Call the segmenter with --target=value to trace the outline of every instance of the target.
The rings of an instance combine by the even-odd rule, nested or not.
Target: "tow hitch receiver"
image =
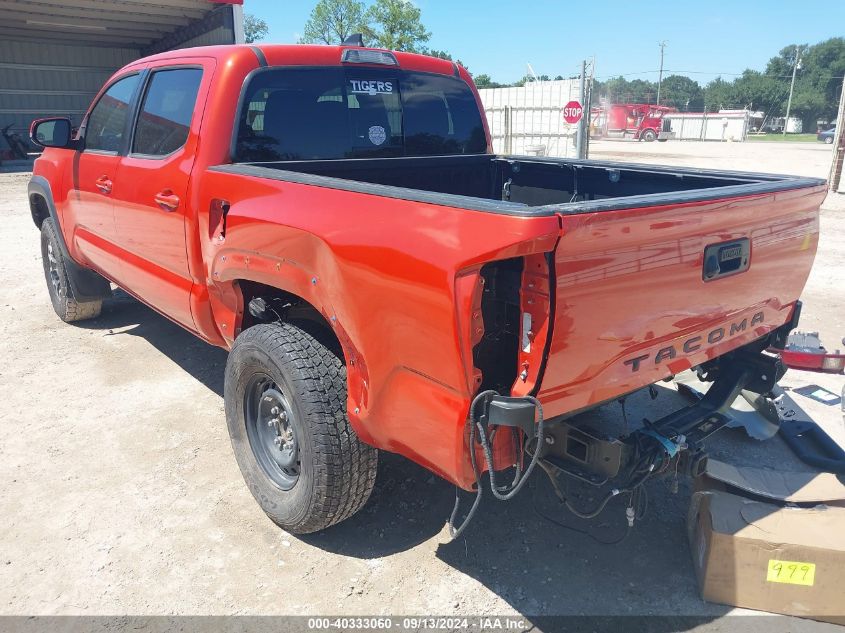
[[[769,394],[786,371],[779,357],[741,351],[732,356],[721,359],[719,365],[704,373],[708,379],[713,372],[713,384],[701,400],[692,405],[668,415],[650,424],[638,433],[666,438],[672,441],[683,435],[687,444],[696,444],[724,426],[730,421],[725,412],[740,394],[744,390],[759,394]]]
[[[643,484],[654,476],[673,472],[672,490],[676,492],[678,473],[684,473],[694,476],[702,470],[706,457],[701,444],[703,440],[729,423],[728,410],[743,390],[759,394],[769,394],[786,371],[778,356],[765,354],[757,349],[744,348],[729,354],[698,368],[700,379],[714,382],[707,393],[694,403],[653,422],[645,420],[643,427],[619,438],[607,437],[588,427],[576,427],[566,421],[547,423],[546,435],[554,441],[543,444],[540,465],[546,473],[559,500],[573,514],[581,518],[593,518],[603,511],[612,498],[624,494],[627,499],[626,515],[628,528],[632,528],[636,518],[640,517],[644,494]],[[586,484],[588,488],[606,490],[592,508],[579,507],[559,480],[561,476]]]

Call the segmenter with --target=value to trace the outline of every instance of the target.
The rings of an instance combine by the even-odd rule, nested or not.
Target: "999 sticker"
[[[392,94],[394,91],[393,81],[360,80],[350,79],[351,92],[355,94],[365,94],[373,96],[377,94]]]
[[[767,575],[766,581],[770,582],[783,583],[809,586],[813,586],[815,581],[816,564],[812,563],[771,559],[768,562]]]

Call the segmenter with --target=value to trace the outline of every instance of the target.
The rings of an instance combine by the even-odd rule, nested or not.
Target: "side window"
[[[129,103],[138,84],[139,75],[135,74],[119,80],[106,91],[94,107],[88,119],[85,134],[85,149],[112,152],[118,152],[121,148],[129,110]]]
[[[150,156],[165,156],[181,148],[186,142],[202,76],[202,70],[195,68],[184,68],[158,71],[152,74],[143,99],[135,131],[132,153]]]

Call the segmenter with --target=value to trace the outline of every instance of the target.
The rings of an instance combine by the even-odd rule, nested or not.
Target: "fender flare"
[[[40,228],[39,220],[33,207],[33,198],[37,197],[43,200],[50,218],[52,219],[57,230],[56,234],[64,260],[65,268],[72,291],[77,301],[85,302],[112,297],[111,286],[105,278],[75,261],[71,256],[62,231],[49,182],[43,176],[33,175],[30,180],[28,186],[28,198],[35,226]]]

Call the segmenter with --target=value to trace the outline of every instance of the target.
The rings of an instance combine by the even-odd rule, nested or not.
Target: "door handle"
[[[173,193],[169,188],[161,191],[154,196],[154,199],[157,205],[164,210],[170,212],[174,211],[178,208],[180,201],[179,197]]]
[[[107,194],[111,193],[113,184],[111,179],[107,176],[103,175],[96,180],[95,185],[103,194]]]

